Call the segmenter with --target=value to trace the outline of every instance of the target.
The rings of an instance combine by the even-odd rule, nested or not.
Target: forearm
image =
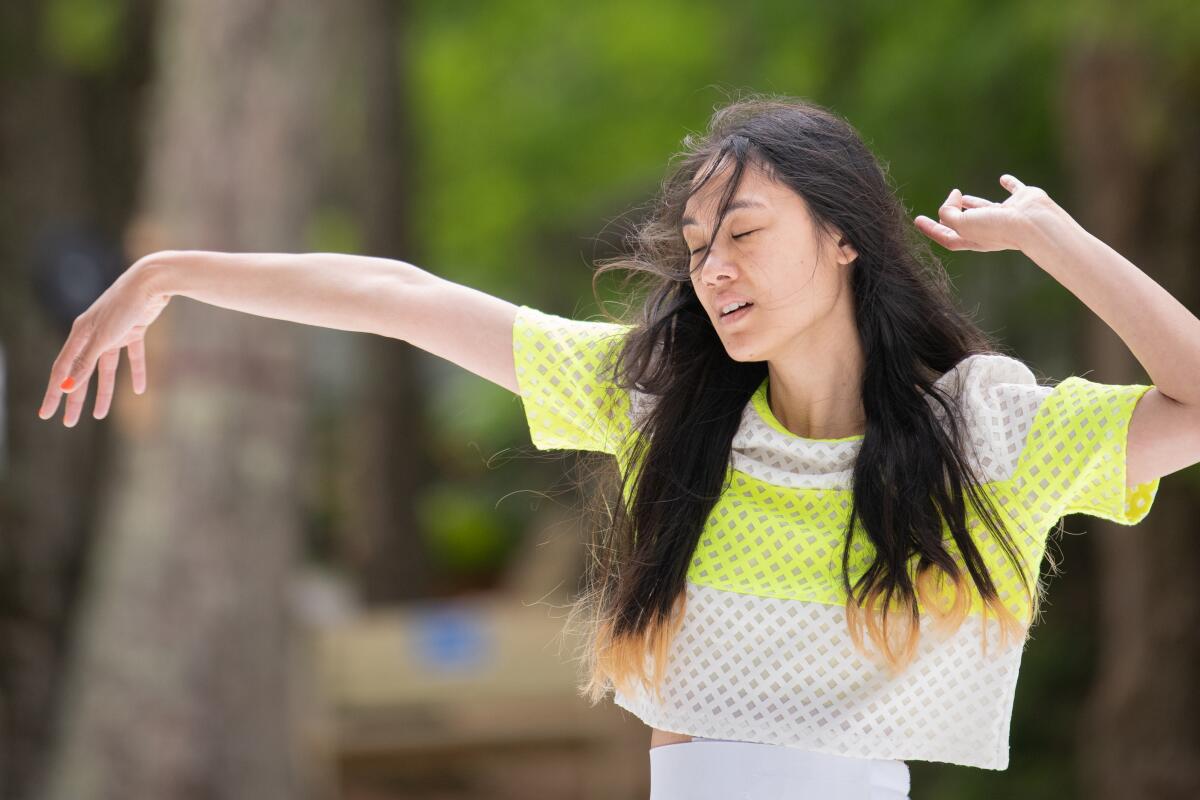
[[[149,254],[133,266],[147,291],[155,295],[183,296],[209,304],[254,315],[328,328],[398,337],[398,304],[408,289],[436,277],[411,264],[393,259],[333,253],[231,253],[197,250],[170,250]]]
[[[1087,231],[1067,213],[1056,207],[1052,212],[1042,215],[1028,227],[1021,250],[1084,303],[1118,335],[1137,359],[1159,391],[1181,403],[1200,408],[1200,320],[1153,279],[1102,241]]]

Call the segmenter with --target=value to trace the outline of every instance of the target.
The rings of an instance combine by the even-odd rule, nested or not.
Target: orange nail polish
[[[70,391],[74,387],[75,383],[72,377],[68,376],[62,383],[59,387],[64,391]]]

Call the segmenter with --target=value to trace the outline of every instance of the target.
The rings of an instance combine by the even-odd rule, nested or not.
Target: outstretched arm
[[[1200,320],[1152,278],[1086,230],[1041,189],[1024,184],[1009,174],[999,180],[1012,195],[1000,204],[953,190],[939,210],[939,223],[920,215],[915,222],[921,231],[951,250],[982,250],[1019,249],[1068,289],[1113,329],[1141,364],[1155,386],[1143,396],[1133,413],[1128,434],[1127,473],[1129,486],[1157,478],[1200,462]]]
[[[518,391],[512,352],[512,332],[517,306],[467,286],[451,282],[405,262],[382,258],[331,253],[229,253],[205,251],[160,251],[144,257],[129,268],[76,321],[51,370],[50,381],[38,415],[46,420],[54,415],[63,394],[69,395],[63,423],[72,427],[80,416],[88,382],[99,366],[95,418],[103,418],[109,410],[120,349],[127,348],[135,393],[145,392],[146,380],[143,340],[147,329],[174,295],[260,316],[349,331],[366,332],[404,340],[513,391]]]

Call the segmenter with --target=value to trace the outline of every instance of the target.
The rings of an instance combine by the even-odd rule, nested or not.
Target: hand
[[[1012,194],[1000,204],[970,195],[964,195],[957,189],[953,189],[938,211],[940,223],[922,215],[916,217],[915,222],[919,230],[949,250],[972,250],[984,252],[1012,249],[1019,249],[1026,233],[1039,215],[1058,208],[1044,190],[1033,186],[1027,186],[1012,175],[1007,174],[1000,176],[1000,184]]]
[[[64,393],[68,395],[63,423],[72,428],[80,417],[91,375],[99,361],[99,379],[93,417],[102,420],[109,412],[121,348],[127,348],[134,393],[143,394],[147,388],[144,343],[146,330],[168,304],[171,295],[155,295],[148,291],[143,279],[145,262],[137,262],[127,270],[75,320],[70,333],[51,369],[49,384],[38,413],[39,418],[49,419],[56,413],[59,400]]]

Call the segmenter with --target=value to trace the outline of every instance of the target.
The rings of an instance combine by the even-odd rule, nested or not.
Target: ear
[[[842,264],[849,264],[858,258],[858,252],[848,240],[845,236],[839,233],[838,236],[838,261]]]

